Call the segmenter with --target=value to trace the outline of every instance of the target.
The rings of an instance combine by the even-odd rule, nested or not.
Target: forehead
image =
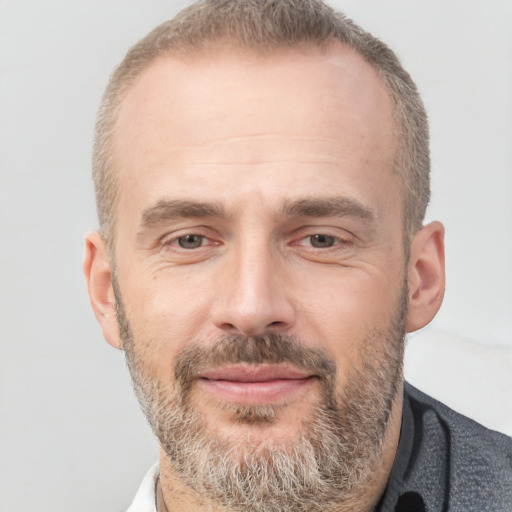
[[[186,169],[196,171],[199,179],[206,166],[214,166],[206,173],[209,183],[224,179],[219,166],[238,166],[241,175],[247,166],[255,167],[262,164],[272,176],[291,162],[317,164],[350,171],[351,178],[367,179],[360,169],[391,169],[395,150],[395,129],[391,99],[372,67],[355,51],[339,44],[327,50],[281,50],[267,56],[228,47],[182,57],[170,55],[156,58],[140,75],[128,91],[122,103],[114,130],[113,157],[120,194],[130,195],[135,187],[140,189],[142,176],[175,177],[178,187]]]
[[[169,55],[157,58],[139,75],[126,94],[116,124],[116,133],[121,140],[140,135],[145,127],[167,129],[178,121],[181,129],[175,140],[179,143],[181,134],[188,139],[193,133],[202,141],[205,134],[200,133],[201,121],[217,121],[217,129],[222,129],[222,120],[229,115],[230,121],[247,121],[247,113],[260,111],[277,99],[280,106],[271,117],[267,111],[267,124],[254,126],[253,131],[273,126],[274,117],[303,118],[308,115],[310,121],[318,120],[329,110],[340,122],[353,120],[354,130],[358,121],[365,123],[368,131],[377,136],[382,123],[389,123],[392,112],[391,102],[388,94],[373,68],[353,49],[337,44],[325,51],[314,48],[301,50],[279,50],[269,55],[262,55],[251,51],[228,47],[212,49],[206,53],[194,53],[181,56]],[[249,129],[245,122],[233,127],[242,131]],[[225,112],[226,102],[232,105],[231,113]],[[309,127],[310,132],[321,127],[314,125]],[[304,127],[296,126],[297,131]],[[250,121],[256,121],[255,115]]]

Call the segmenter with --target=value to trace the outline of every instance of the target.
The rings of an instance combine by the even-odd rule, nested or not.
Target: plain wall
[[[145,471],[157,457],[156,446],[132,393],[122,354],[106,344],[90,309],[81,271],[84,233],[97,226],[90,172],[91,143],[95,113],[109,74],[133,42],[159,23],[173,15],[183,2],[148,0],[0,0],[0,512],[54,512],[121,511],[128,506]],[[474,0],[356,0],[332,2],[394,49],[419,86],[431,119],[433,200],[427,218],[442,220],[446,226],[447,268],[448,279],[445,305],[429,330],[469,340],[482,347],[512,348],[512,30],[512,3],[507,0],[491,0],[485,3]],[[438,365],[427,349],[421,359],[427,374]],[[451,388],[449,371],[441,376],[444,387]],[[474,372],[467,370],[467,382],[474,380]]]

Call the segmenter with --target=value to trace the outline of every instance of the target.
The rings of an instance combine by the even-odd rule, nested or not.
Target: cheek
[[[355,269],[348,269],[327,280],[316,279],[314,283],[307,283],[299,295],[303,298],[298,302],[299,334],[305,341],[322,345],[336,360],[340,369],[344,373],[354,364],[365,341],[378,332],[386,332],[399,307],[401,292],[401,275],[380,277]]]
[[[158,364],[160,360],[173,361],[177,353],[182,350],[195,339],[201,338],[203,328],[207,322],[208,312],[208,295],[198,290],[194,284],[186,280],[182,282],[178,279],[167,279],[162,275],[147,279],[140,278],[122,295],[132,330],[139,349],[146,351],[146,355]]]
[[[395,310],[396,300],[401,290],[401,274],[390,269],[389,273],[383,272],[370,272],[356,268],[347,268],[325,275],[310,276],[302,285],[300,291],[296,292],[297,297],[301,296],[300,305],[303,314],[307,315],[312,314],[323,321],[325,325],[338,326],[338,332],[343,333],[350,329],[365,329],[387,321]],[[346,327],[340,329],[340,324]]]

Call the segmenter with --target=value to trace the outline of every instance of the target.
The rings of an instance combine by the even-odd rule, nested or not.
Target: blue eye
[[[180,247],[186,249],[195,249],[200,247],[203,245],[205,237],[201,235],[194,234],[190,234],[185,236],[177,238],[177,242]]]
[[[316,248],[327,248],[331,247],[335,244],[337,239],[332,236],[320,234],[316,234],[309,237],[310,245]]]

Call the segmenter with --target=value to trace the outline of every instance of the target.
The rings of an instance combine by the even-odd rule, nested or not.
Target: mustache
[[[287,363],[327,381],[334,381],[337,367],[334,361],[324,350],[305,347],[298,337],[274,333],[269,333],[264,335],[247,337],[242,335],[232,335],[220,338],[212,346],[206,347],[204,345],[194,344],[183,350],[177,357],[174,370],[175,374],[175,380],[184,387],[188,387],[201,370],[227,365],[244,363],[256,365],[265,364],[280,364]]]

